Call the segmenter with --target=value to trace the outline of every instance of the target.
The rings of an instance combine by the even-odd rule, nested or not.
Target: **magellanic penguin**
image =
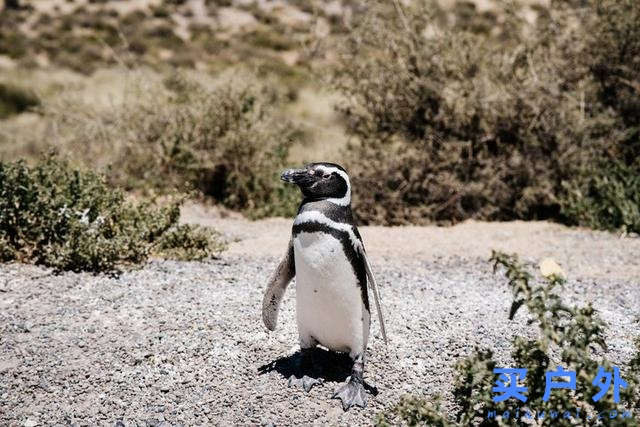
[[[368,284],[372,289],[384,340],[387,340],[376,283],[366,256],[364,245],[353,218],[351,207],[351,188],[349,178],[345,170],[338,165],[330,163],[312,163],[301,169],[284,170],[281,177],[284,181],[297,184],[302,191],[303,199],[292,227],[292,234],[286,254],[268,283],[262,306],[262,317],[267,328],[272,331],[276,327],[279,305],[289,282],[296,276],[296,307],[299,342],[304,363],[309,363],[310,350],[319,344],[333,351],[348,353],[353,361],[351,375],[346,383],[334,393],[333,398],[341,399],[344,411],[355,405],[363,407],[367,404],[363,381],[364,364],[370,325],[370,308],[368,292]],[[306,391],[321,381],[305,376],[300,380]]]

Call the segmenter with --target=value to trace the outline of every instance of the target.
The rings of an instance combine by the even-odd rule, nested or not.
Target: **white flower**
[[[561,267],[551,258],[546,257],[539,264],[539,268],[541,273],[544,277],[548,278],[554,275],[558,277],[565,278],[565,273]]]

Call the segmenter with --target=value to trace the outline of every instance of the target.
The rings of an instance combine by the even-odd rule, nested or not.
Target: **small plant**
[[[182,224],[171,228],[160,236],[155,246],[155,253],[163,257],[180,260],[199,260],[217,255],[225,246],[219,241],[219,235],[208,228],[186,224]]]
[[[509,316],[510,320],[522,306],[526,307],[531,315],[530,323],[537,323],[540,331],[538,339],[528,340],[521,337],[514,338],[512,356],[515,367],[528,369],[523,385],[528,388],[526,404],[512,398],[498,402],[493,401],[494,394],[492,389],[498,376],[492,371],[498,366],[490,349],[478,350],[472,355],[457,364],[454,396],[459,411],[452,417],[444,416],[438,406],[423,398],[406,396],[390,412],[379,414],[377,421],[378,425],[388,425],[398,421],[411,425],[464,426],[472,425],[489,426],[513,425],[514,420],[501,417],[504,413],[515,414],[525,410],[543,412],[547,414],[545,418],[537,421],[542,425],[565,426],[575,425],[576,419],[567,419],[562,416],[563,411],[579,408],[584,416],[577,423],[595,424],[595,418],[590,422],[586,421],[587,414],[620,412],[626,409],[640,409],[640,397],[637,392],[640,369],[640,339],[636,344],[638,348],[638,354],[623,375],[628,385],[620,391],[621,406],[617,404],[609,393],[596,402],[591,399],[599,390],[592,382],[600,366],[610,373],[613,367],[609,361],[603,358],[596,358],[595,353],[606,348],[604,337],[605,325],[590,304],[583,307],[567,306],[555,291],[563,286],[565,280],[558,272],[546,274],[545,283],[537,284],[535,279],[518,260],[516,256],[493,251],[491,259],[495,270],[503,267],[514,297]],[[559,363],[566,370],[576,372],[576,391],[555,389],[545,402],[545,371]],[[607,425],[627,426],[636,425],[635,418],[616,417],[607,421]],[[555,418],[548,416],[554,411],[562,415]]]
[[[579,179],[573,180],[565,184],[566,196],[562,202],[562,212],[575,223],[595,228],[617,231],[640,233],[640,167],[628,166],[618,161],[601,161],[581,174]]]
[[[94,173],[73,168],[66,162],[49,156],[33,168],[20,161],[11,163],[0,162],[0,261],[34,262],[62,270],[105,272],[114,271],[120,263],[140,263],[153,254],[173,256],[183,259],[210,256],[222,251],[223,246],[217,239],[217,233],[205,229],[178,225],[179,202],[158,209],[147,203],[134,204],[124,199],[123,193],[108,186],[103,177]]]

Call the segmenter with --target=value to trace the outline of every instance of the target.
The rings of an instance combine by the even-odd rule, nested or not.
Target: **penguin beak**
[[[292,183],[299,184],[307,178],[308,178],[308,171],[305,169],[288,169],[283,171],[281,175],[281,179],[286,182]]]

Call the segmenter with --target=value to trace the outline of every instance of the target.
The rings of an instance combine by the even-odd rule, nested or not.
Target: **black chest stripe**
[[[356,251],[351,242],[348,232],[336,229],[322,223],[312,221],[293,225],[292,233],[294,238],[300,233],[305,232],[309,233],[320,232],[328,234],[332,236],[341,242],[344,252],[352,267],[358,282],[361,292],[363,302],[366,309],[370,312],[366,280],[366,272],[362,256]]]
[[[350,225],[354,225],[354,221],[352,212],[349,206],[341,206],[325,200],[316,201],[304,200],[303,201],[299,208],[298,214],[305,212],[317,212],[335,222],[341,223],[345,223]]]

